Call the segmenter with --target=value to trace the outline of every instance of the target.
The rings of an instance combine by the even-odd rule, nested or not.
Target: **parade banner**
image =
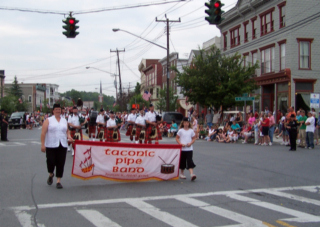
[[[310,96],[310,108],[314,108],[316,109],[320,108],[319,105],[319,94],[311,93]]]
[[[159,180],[174,180],[178,179],[179,171],[179,164],[181,152],[181,146],[179,145],[163,144],[165,145],[145,144],[111,143],[107,142],[75,141],[75,149],[72,172],[72,176],[85,180],[93,179],[98,177],[109,180],[122,181],[136,181]]]

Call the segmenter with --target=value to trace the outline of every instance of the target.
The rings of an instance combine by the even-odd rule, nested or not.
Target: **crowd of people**
[[[277,113],[269,111],[267,107],[260,114],[257,112],[253,113],[252,111],[246,114],[246,118],[244,120],[240,111],[234,115],[230,114],[223,118],[223,116],[220,111],[215,110],[213,114],[209,110],[205,116],[202,112],[201,116],[204,120],[204,124],[198,124],[197,112],[190,114],[191,122],[197,138],[209,141],[215,141],[221,143],[236,143],[241,138],[243,139],[242,143],[244,144],[252,140],[254,145],[268,146],[272,146],[274,137],[278,138],[282,137],[281,145],[290,146],[290,150],[295,151],[297,141],[299,147],[303,148],[314,149],[314,139],[316,145],[318,144],[320,123],[316,115],[315,109],[313,109],[307,113],[301,109],[295,112],[293,107],[288,107],[286,114],[278,110]]]

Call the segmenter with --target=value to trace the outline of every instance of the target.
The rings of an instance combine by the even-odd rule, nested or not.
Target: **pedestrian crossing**
[[[124,198],[103,200],[83,201],[64,203],[42,204],[37,205],[38,210],[37,223],[41,227],[52,226],[52,219],[49,225],[45,215],[41,216],[42,211],[53,213],[61,210],[68,211],[68,218],[62,222],[64,226],[76,226],[75,219],[80,223],[89,223],[84,226],[108,227],[137,226],[164,226],[187,227],[202,227],[206,226],[219,227],[266,227],[285,226],[289,227],[302,226],[320,226],[320,185],[315,186],[306,186],[262,189],[227,191],[160,196],[133,198]],[[11,207],[22,227],[30,227],[35,226],[33,215],[36,207],[30,206]],[[140,222],[128,224],[130,221],[135,222],[135,219],[130,219],[131,216],[136,218]]]
[[[21,140],[13,141],[15,140],[11,140],[8,142],[0,142],[0,147],[11,147],[20,146],[33,145],[37,145],[37,146],[41,145],[41,142],[38,140]]]

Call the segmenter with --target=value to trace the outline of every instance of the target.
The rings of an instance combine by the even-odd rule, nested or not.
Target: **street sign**
[[[235,101],[251,101],[255,100],[255,97],[235,97]]]
[[[248,97],[248,93],[243,93],[242,97]]]

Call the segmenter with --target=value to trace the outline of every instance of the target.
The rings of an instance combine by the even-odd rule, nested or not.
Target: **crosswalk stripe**
[[[142,211],[155,218],[169,225],[169,226],[182,227],[197,227],[197,226],[180,218],[163,211],[153,206],[152,205],[140,200],[130,200],[125,202],[129,203],[128,204],[134,207],[135,207],[141,211]]]
[[[207,211],[209,212],[228,219],[229,219],[242,224],[234,225],[231,226],[238,227],[244,227],[248,226],[253,227],[265,227],[265,226],[262,221],[253,218],[231,211],[215,206],[213,206],[209,204],[199,200],[192,198],[184,197],[186,198],[178,198],[176,199],[180,201]],[[230,225],[226,226],[220,226],[223,227],[230,227]]]
[[[15,145],[26,145],[26,144],[18,142],[14,142]]]
[[[110,219],[99,212],[95,210],[92,210],[82,209],[80,210],[76,210],[76,211],[97,227],[121,227],[121,226],[111,220]]]
[[[283,197],[294,200],[301,202],[303,202],[313,204],[319,206],[320,206],[320,201],[303,197],[288,193],[281,192],[274,190],[264,190],[260,191],[263,192],[274,195],[281,197]]]
[[[36,144],[41,144],[41,142],[35,141],[31,141],[31,143]]]
[[[293,218],[283,219],[281,220],[287,221],[291,221],[303,223],[312,222],[320,222],[320,217],[319,217],[309,214],[280,206],[265,202],[264,202],[254,199],[240,195],[229,193],[231,194],[226,195],[227,197],[240,201],[248,203],[268,209],[273,210],[274,210],[281,213],[287,214],[297,218]]]

